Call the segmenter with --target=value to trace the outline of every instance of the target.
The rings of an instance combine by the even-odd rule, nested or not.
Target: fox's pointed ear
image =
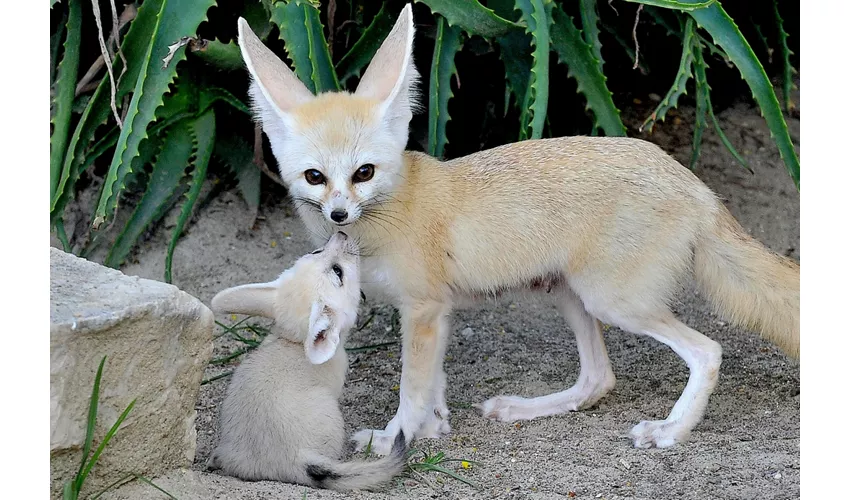
[[[321,364],[326,362],[333,357],[336,352],[340,339],[340,324],[331,308],[319,300],[313,304],[310,317],[308,334],[304,346],[306,355],[309,361],[313,364]]]
[[[313,94],[298,78],[286,64],[264,45],[252,30],[245,19],[240,17],[238,21],[238,41],[243,59],[252,78],[251,94],[257,106],[264,112],[272,112],[282,119],[293,108],[313,98]]]
[[[414,25],[411,5],[407,4],[403,9],[393,28],[376,53],[357,87],[355,95],[379,100],[382,104],[381,108],[391,120],[401,119],[408,123],[417,104],[417,95],[415,87],[419,76],[414,65],[412,53],[415,28]],[[405,143],[407,128],[405,127]]]
[[[272,319],[276,318],[275,306],[279,288],[279,281],[273,282],[243,285],[227,289],[220,292],[212,299],[211,306],[212,310],[217,313],[231,313],[265,317]]]

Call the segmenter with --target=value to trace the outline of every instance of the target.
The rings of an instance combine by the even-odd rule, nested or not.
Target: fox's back
[[[554,268],[570,269],[578,273],[589,265],[603,265],[607,262],[636,260],[645,252],[663,252],[665,247],[689,245],[704,223],[711,220],[717,205],[714,195],[698,178],[655,145],[638,139],[595,137],[567,137],[521,142],[498,147],[446,162],[439,162],[423,155],[410,153],[412,177],[416,179],[413,213],[420,231],[426,231],[425,222],[436,215],[445,222],[445,241],[453,250],[452,258],[446,261],[447,272],[460,288],[475,290],[492,289],[482,269],[502,270],[506,275],[495,277],[494,281],[519,284],[549,274]],[[498,253],[482,251],[487,248],[504,250]]]

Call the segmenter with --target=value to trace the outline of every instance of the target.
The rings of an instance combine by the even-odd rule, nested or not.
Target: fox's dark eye
[[[343,272],[340,266],[336,264],[334,264],[331,269],[337,276],[340,280],[341,283],[343,279]]]
[[[352,177],[352,182],[354,183],[365,182],[371,179],[374,175],[374,165],[368,163],[359,167],[355,172]]]
[[[324,184],[326,180],[323,174],[317,170],[313,169],[309,169],[304,172],[305,179],[309,184],[314,185]]]
[[[311,255],[313,255],[321,253],[323,250],[323,248],[319,248],[311,252]]]

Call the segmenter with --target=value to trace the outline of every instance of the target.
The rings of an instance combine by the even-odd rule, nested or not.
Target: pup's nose
[[[348,215],[347,211],[343,210],[335,210],[331,213],[330,218],[335,222],[340,223],[346,220],[348,216]]]

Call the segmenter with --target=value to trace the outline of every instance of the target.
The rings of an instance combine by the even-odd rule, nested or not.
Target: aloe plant
[[[127,260],[138,240],[174,209],[178,220],[168,241],[165,279],[171,281],[173,253],[199,204],[204,202],[204,182],[213,174],[235,183],[255,215],[259,205],[262,172],[274,176],[258,159],[263,152],[246,140],[255,130],[246,101],[247,76],[235,36],[235,24],[225,20],[243,16],[262,40],[289,63],[312,92],[350,91],[395,22],[400,7],[392,2],[336,1],[335,15],[319,0],[253,0],[235,5],[219,1],[215,17],[206,16],[216,1],[143,0],[119,44],[127,62],[116,56],[113,69],[116,78],[115,105],[122,119],[120,128],[113,116],[109,75],[97,75],[95,91],[77,89],[82,67],[101,54],[84,52],[99,36],[88,28],[93,11],[83,0],[52,1],[51,92],[50,225],[65,249],[90,257],[105,248],[105,264],[117,267]],[[455,93],[454,82],[478,77],[453,63],[457,55],[495,51],[504,68],[504,81],[486,82],[500,94],[494,101],[518,119],[499,128],[520,139],[547,137],[561,124],[575,120],[550,102],[558,72],[574,79],[591,125],[590,135],[622,136],[627,133],[608,85],[616,63],[602,60],[606,42],[634,59],[632,32],[612,21],[612,10],[594,0],[581,0],[568,5],[565,0],[416,0],[417,49],[432,43],[431,62],[416,57],[421,73],[428,76],[427,152],[441,157],[454,134],[448,111]],[[669,91],[643,126],[651,131],[693,86],[696,109],[691,167],[697,164],[703,135],[710,123],[735,157],[746,165],[723,132],[711,105],[711,91],[706,75],[710,62],[736,66],[751,88],[794,182],[799,186],[799,164],[781,111],[792,109],[793,73],[786,27],[775,1],[759,22],[777,27],[783,98],[781,107],[760,63],[720,2],[712,0],[627,0],[646,5],[647,19],[683,44],[678,69]],[[89,230],[81,232],[79,224],[65,234],[65,208],[85,184],[101,187],[89,219]],[[645,75],[650,71],[642,59],[640,68]],[[110,28],[109,19],[102,19],[104,30]]]

